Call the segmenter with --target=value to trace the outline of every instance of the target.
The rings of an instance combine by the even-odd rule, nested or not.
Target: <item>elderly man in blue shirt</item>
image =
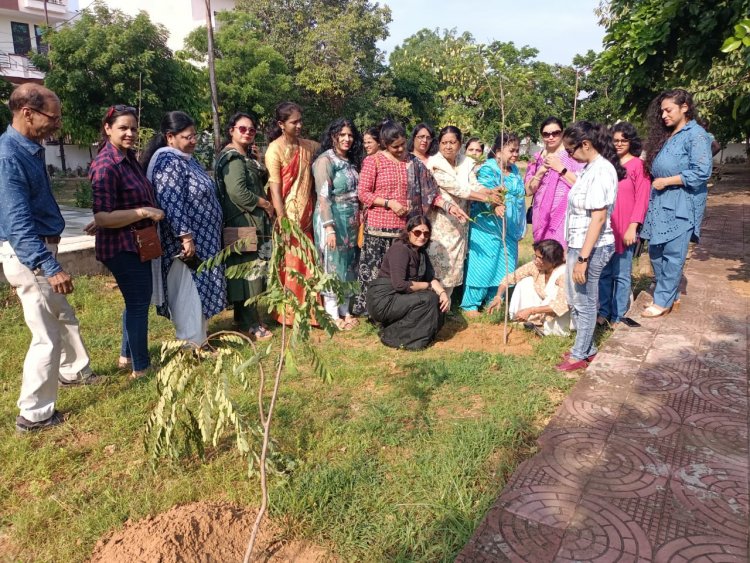
[[[80,335],[78,320],[65,295],[74,291],[71,276],[65,272],[56,259],[57,248],[65,222],[53,196],[45,164],[45,150],[41,142],[60,128],[61,108],[59,99],[52,91],[39,85],[27,83],[17,87],[10,96],[9,107],[12,113],[12,122],[0,139],[0,259],[6,279],[16,290],[22,304],[26,323],[32,333],[32,341],[24,362],[22,386],[18,403],[20,413],[16,420],[16,431],[23,432],[42,430],[63,423],[63,417],[55,408],[58,386],[87,384],[97,382],[98,378],[91,370],[89,356]]]

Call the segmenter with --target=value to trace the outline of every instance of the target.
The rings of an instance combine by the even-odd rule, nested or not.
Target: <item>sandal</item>
[[[673,307],[665,308],[661,308],[653,304],[648,306],[645,310],[641,312],[641,317],[646,318],[657,318],[666,315],[670,313]]]
[[[258,341],[262,341],[267,340],[273,337],[273,333],[264,326],[260,324],[248,329],[248,333],[253,340]]]
[[[353,327],[355,327],[359,325],[359,320],[351,315],[346,315],[344,319],[345,322],[349,324]]]
[[[118,360],[117,364],[117,368],[121,370],[129,369],[131,367],[132,363],[130,358],[120,357]]]
[[[338,330],[343,331],[351,331],[356,327],[352,323],[343,319],[339,318],[334,320],[334,323],[338,329]]]

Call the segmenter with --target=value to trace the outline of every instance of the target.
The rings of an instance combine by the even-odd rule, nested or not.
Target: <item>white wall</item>
[[[743,143],[729,143],[726,148],[719,152],[714,158],[714,163],[719,163],[723,162],[727,158],[740,156],[747,159],[747,153],[746,151],[747,145]]]
[[[66,168],[69,170],[80,167],[85,169],[92,160],[92,156],[96,155],[95,147],[91,146],[91,155],[88,146],[81,147],[76,145],[68,145],[66,144],[64,148],[66,163]],[[60,147],[57,145],[47,145],[45,153],[47,165],[52,165],[61,170]]]

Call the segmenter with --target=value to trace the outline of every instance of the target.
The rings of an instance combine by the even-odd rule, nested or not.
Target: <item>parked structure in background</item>
[[[44,73],[35,68],[27,55],[33,51],[43,51],[47,48],[41,35],[46,24],[53,27],[63,24],[77,14],[78,0],[0,0],[0,75],[6,80],[15,84],[30,82],[43,83]]]

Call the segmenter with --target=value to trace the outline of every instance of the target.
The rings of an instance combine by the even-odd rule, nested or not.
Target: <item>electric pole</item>
[[[205,0],[206,12],[207,39],[208,41],[208,62],[209,78],[211,94],[212,110],[214,138],[214,145],[215,157],[221,151],[221,130],[218,103],[218,95],[215,68],[213,25],[213,14],[211,8],[211,0]]]

